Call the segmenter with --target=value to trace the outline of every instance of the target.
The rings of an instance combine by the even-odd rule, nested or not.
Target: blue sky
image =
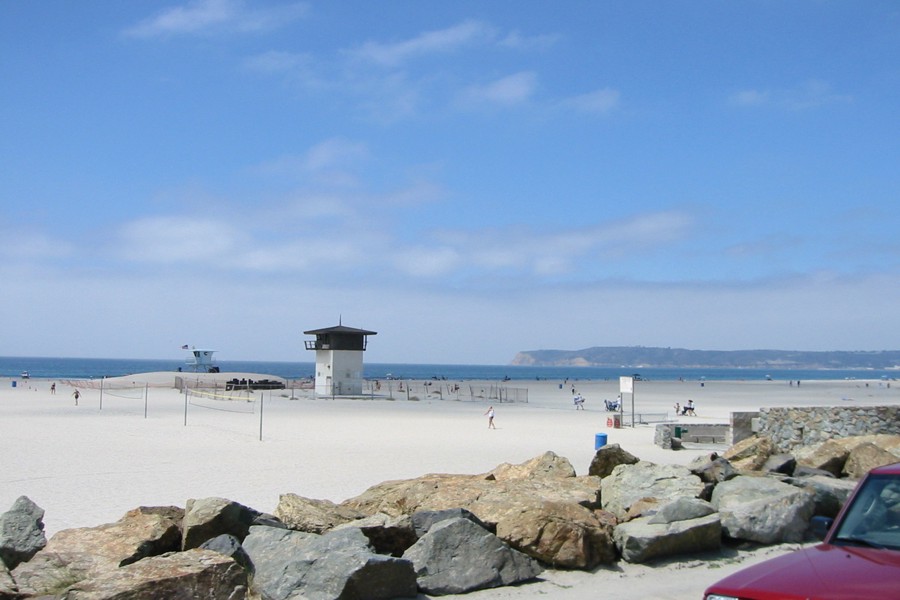
[[[0,355],[159,358],[180,357],[182,343],[218,349],[220,359],[310,361],[302,331],[338,323],[378,331],[369,344],[366,361],[504,364],[520,350],[642,345],[710,349],[880,350],[900,348],[900,216],[900,5],[892,1],[405,2],[317,2],[214,0],[142,2],[0,2]]]

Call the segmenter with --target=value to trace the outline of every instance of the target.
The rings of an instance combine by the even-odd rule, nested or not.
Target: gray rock
[[[763,465],[761,470],[768,472],[778,473],[786,475],[792,475],[796,466],[797,462],[793,455],[781,453],[782,454],[774,454],[768,457]]]
[[[0,515],[0,560],[8,569],[12,569],[22,562],[28,561],[41,549],[46,546],[47,541],[45,536],[43,520],[44,510],[39,507],[26,496],[20,496],[13,504],[10,510]]]
[[[196,549],[185,552],[175,552],[142,560],[101,574],[80,584],[64,595],[65,600],[109,600],[114,599],[145,600],[203,598],[222,600],[243,600],[247,593],[247,576],[244,570],[228,557],[212,551]]]
[[[742,476],[718,484],[713,492],[712,503],[719,512],[724,534],[731,538],[766,544],[786,542],[801,542],[815,508],[815,498],[812,492],[766,477],[752,477]]]
[[[419,588],[428,594],[456,594],[513,584],[533,579],[542,571],[536,560],[510,548],[492,533],[466,518],[455,518],[438,522],[404,554],[404,558],[410,560],[414,566]]]
[[[0,599],[10,600],[19,598],[18,587],[4,564],[0,561]]]
[[[635,503],[650,498],[654,499],[661,505],[681,497],[696,498],[703,492],[704,485],[700,478],[693,474],[685,467],[673,465],[658,465],[648,462],[642,461],[632,465],[618,465],[610,475],[602,479],[602,488],[601,497],[603,509],[615,515],[618,519],[623,520],[627,517],[629,509]]]
[[[251,589],[261,594],[265,598],[273,600],[287,598],[302,585],[304,574],[313,562],[313,557],[304,560],[310,541],[319,538],[318,534],[261,526],[252,526],[242,545],[250,560],[254,574]]]
[[[655,515],[649,517],[649,523],[654,524],[668,524],[680,521],[684,521],[701,518],[715,513],[716,511],[712,504],[704,500],[692,498],[679,498],[666,504],[659,508]]]
[[[251,567],[250,560],[237,538],[229,534],[222,534],[203,543],[199,549],[210,550],[222,554],[231,558],[246,570],[251,571]]]
[[[615,443],[600,448],[596,451],[595,455],[590,464],[588,474],[593,476],[597,476],[602,478],[608,476],[617,465],[624,464],[634,464],[638,463],[640,459],[621,448],[619,444]]]
[[[831,474],[798,478],[787,478],[784,482],[812,491],[815,499],[815,507],[814,514],[832,518],[836,517],[841,508],[857,485],[856,481],[845,479],[835,479]]]
[[[695,459],[688,465],[689,470],[696,475],[705,483],[716,483],[730,479],[734,477],[738,474],[727,459],[712,454],[707,456],[702,456]]]
[[[826,477],[837,478],[832,472],[823,469],[819,469],[799,464],[795,468],[792,476],[796,478],[813,477]]]
[[[386,554],[398,557],[417,541],[418,537],[415,532],[412,518],[406,515],[402,515],[395,517],[381,513],[336,526],[330,531],[336,531],[346,528],[352,528],[359,529],[366,536],[375,552],[379,554]]]
[[[288,598],[302,598],[310,600],[342,599],[351,600],[374,600],[416,596],[416,583],[412,563],[406,560],[372,553],[365,535],[358,528],[347,528],[322,535],[276,528],[254,526],[244,541],[243,546],[251,561],[255,572],[251,589],[267,600],[284,600]]]
[[[187,500],[183,524],[183,532],[182,549],[186,550],[198,547],[208,540],[223,534],[231,534],[241,541],[245,538],[251,526],[261,513],[236,502],[222,498],[211,497],[200,499]]]
[[[280,528],[289,528],[280,519],[273,515],[265,513],[260,513],[251,521],[251,526],[257,525]]]
[[[418,511],[412,515],[412,523],[417,538],[420,538],[429,531],[432,526],[441,521],[456,518],[465,518],[475,523],[481,527],[489,530],[491,529],[469,510],[462,508],[454,508],[443,510],[434,510]]]
[[[721,545],[722,525],[718,514],[712,513],[697,518],[667,522],[652,522],[657,517],[643,517],[621,524],[615,529],[614,536],[622,556],[627,562],[640,563],[657,558],[719,549]]]

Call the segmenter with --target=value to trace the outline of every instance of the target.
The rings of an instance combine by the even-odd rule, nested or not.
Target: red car
[[[705,591],[704,600],[900,600],[900,463],[871,470],[859,484],[835,520],[819,517],[813,519],[813,528],[824,540],[820,544],[760,563],[737,572],[712,585]]]

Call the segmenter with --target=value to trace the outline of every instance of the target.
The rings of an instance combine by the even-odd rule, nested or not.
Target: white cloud
[[[301,154],[287,154],[248,168],[249,172],[271,181],[281,180],[281,182],[314,184],[320,189],[347,189],[356,188],[359,184],[359,167],[369,161],[370,155],[366,144],[342,138],[331,138],[317,144]]]
[[[461,258],[458,250],[448,247],[409,247],[397,252],[394,258],[394,266],[404,274],[419,277],[431,277],[449,274],[459,266]]]
[[[758,90],[754,89],[741,90],[731,95],[729,101],[735,105],[745,107],[764,107],[768,106],[788,110],[801,110],[812,109],[831,104],[853,102],[853,97],[849,95],[836,93],[829,83],[813,79],[801,83],[791,88]]]
[[[757,106],[766,104],[770,99],[771,93],[767,91],[751,90],[742,90],[732,95],[731,102],[734,104],[742,106]]]
[[[331,138],[320,143],[311,148],[306,154],[305,165],[308,170],[315,171],[344,166],[362,159],[368,158],[369,154],[367,146],[360,142],[354,142],[340,138]]]
[[[295,197],[290,199],[282,206],[278,206],[272,212],[290,221],[295,221],[299,223],[307,223],[311,221],[334,220],[341,220],[348,221],[358,218],[358,214],[344,196],[337,194],[299,194]]]
[[[540,49],[544,49],[548,48],[557,42],[561,36],[554,34],[540,34],[529,36],[524,35],[517,31],[512,31],[499,41],[499,45],[507,48],[519,50]]]
[[[364,246],[355,241],[328,238],[324,239],[306,235],[303,239],[287,241],[283,243],[275,243],[259,248],[251,247],[243,249],[235,258],[234,266],[251,271],[283,272],[340,270],[342,272],[352,268],[359,268],[368,261]]]
[[[605,114],[610,112],[618,107],[620,99],[620,91],[613,89],[605,88],[588,93],[576,96],[563,100],[562,105],[583,112]]]
[[[228,259],[238,246],[245,241],[245,234],[225,220],[171,216],[173,217],[148,217],[125,224],[118,234],[123,256],[134,261],[154,263],[200,263],[209,264]]]
[[[493,38],[495,34],[492,28],[478,21],[470,20],[445,29],[426,32],[408,40],[392,43],[367,42],[351,53],[355,56],[364,60],[385,66],[393,67],[403,62],[419,56],[437,53],[448,53],[465,46],[486,41]]]
[[[126,35],[141,38],[147,38],[170,35],[186,35],[228,32],[250,33],[275,29],[306,15],[309,9],[307,3],[294,3],[263,8],[248,6],[241,0],[194,0],[184,5],[168,8],[125,31]]]
[[[534,72],[524,71],[507,76],[484,85],[470,87],[464,92],[463,97],[467,103],[487,103],[505,105],[513,105],[525,102],[534,94],[537,86],[537,76]]]
[[[278,51],[269,51],[257,55],[246,58],[243,62],[243,66],[248,69],[265,73],[294,72],[303,69],[308,69],[314,60],[309,54]]]
[[[379,201],[383,202],[385,205],[404,208],[437,202],[445,198],[447,194],[443,187],[433,182],[426,179],[420,179],[408,185],[386,194],[379,197]]]
[[[37,231],[12,231],[8,230],[0,238],[0,257],[12,261],[38,261],[66,257],[73,252],[73,245],[57,236],[52,237]]]
[[[612,224],[609,228],[611,236],[616,244],[627,240],[637,246],[652,246],[681,239],[691,231],[695,221],[691,215],[685,212],[673,210],[645,214]]]
[[[549,231],[528,229],[515,226],[507,228],[462,232],[441,232],[436,236],[444,248],[452,249],[459,259],[455,264],[460,268],[466,268],[477,274],[516,273],[522,276],[554,277],[574,271],[585,261],[595,262],[599,260],[616,261],[685,240],[693,228],[694,220],[689,214],[675,211],[666,211],[641,215],[624,220],[579,228],[554,229]]]

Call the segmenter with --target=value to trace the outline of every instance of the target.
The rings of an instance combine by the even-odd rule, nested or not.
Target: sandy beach
[[[265,512],[273,511],[282,492],[341,502],[382,481],[415,477],[429,473],[482,473],[502,463],[520,463],[549,450],[569,459],[578,474],[585,474],[593,456],[595,435],[600,433],[642,459],[657,463],[686,464],[711,448],[698,446],[675,452],[653,445],[653,424],[612,429],[602,400],[617,397],[619,381],[511,381],[503,385],[528,390],[528,403],[442,399],[436,396],[354,399],[323,399],[277,390],[255,393],[254,401],[187,398],[173,387],[175,373],[150,373],[106,380],[101,402],[100,389],[81,389],[77,407],[70,384],[52,380],[0,379],[0,438],[5,461],[0,483],[0,512],[7,510],[19,495],[26,495],[44,509],[47,537],[63,529],[111,523],[138,505],[184,505],[189,498],[221,496]],[[694,399],[697,417],[676,417],[681,422],[727,423],[731,412],[778,406],[844,405],[900,405],[900,388],[892,382],[859,379],[839,381],[725,381],[640,381],[635,383],[635,412],[664,414],[675,421],[674,404]],[[468,594],[467,598],[520,598],[550,594],[555,598],[588,598],[600,590],[621,598],[700,599],[704,587],[741,566],[791,548],[776,547],[728,552],[724,557],[690,557],[648,566],[620,564],[591,573],[552,571],[535,584]],[[496,430],[489,430],[484,413],[491,404],[496,412]],[[572,386],[585,397],[585,410],[574,410]],[[497,382],[459,382],[464,386],[496,386]],[[630,414],[632,397],[625,395],[625,413]]]

